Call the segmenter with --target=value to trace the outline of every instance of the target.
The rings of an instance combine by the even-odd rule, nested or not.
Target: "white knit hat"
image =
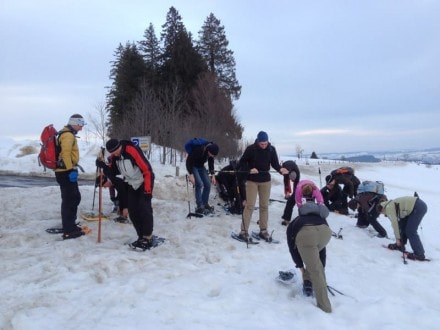
[[[80,115],[78,114],[74,114],[69,118],[68,125],[77,125],[82,127],[82,126],[86,125],[84,118]]]

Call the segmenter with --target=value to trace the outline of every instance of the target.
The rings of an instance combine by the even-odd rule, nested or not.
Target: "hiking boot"
[[[272,239],[267,230],[260,230],[259,235],[260,238],[265,240],[266,242],[270,242]]]
[[[387,238],[387,234],[385,233],[378,233],[376,236],[376,237],[381,238]]]
[[[238,238],[244,241],[245,242],[252,242],[252,239],[247,232],[241,231],[239,235],[238,234]]]
[[[290,224],[290,220],[287,220],[283,219],[283,221],[281,223],[282,225],[287,226]]]
[[[210,214],[214,213],[214,207],[209,205],[210,204],[206,204],[205,206],[204,204],[204,214]]]
[[[202,214],[202,215],[205,214],[205,210],[204,207],[198,207],[195,209],[195,213]]]
[[[313,287],[311,281],[307,280],[304,280],[303,285],[303,294],[308,297],[314,296],[313,295]]]
[[[138,248],[144,250],[144,251],[151,248],[153,246],[152,241],[152,239],[144,238],[139,238],[138,240],[130,244],[131,247],[135,249]]]
[[[406,255],[407,259],[414,260],[425,260],[425,256],[423,255],[417,255],[413,253],[409,253]]]
[[[125,223],[123,224],[129,223],[129,222],[128,218],[123,216],[120,216],[116,218],[115,217],[114,221],[120,223]]]
[[[392,243],[388,245],[388,249],[393,250],[399,250],[403,252],[405,251],[405,247],[401,245],[402,246],[398,246],[396,243]]]
[[[64,233],[62,236],[63,240],[70,239],[74,239],[79,237],[85,235],[85,233],[82,229],[81,227],[77,227],[77,229],[69,233]]]

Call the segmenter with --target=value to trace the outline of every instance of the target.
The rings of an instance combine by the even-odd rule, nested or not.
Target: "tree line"
[[[233,101],[239,99],[241,91],[235,72],[235,60],[221,22],[211,13],[206,19],[198,34],[198,39],[194,40],[191,33],[187,31],[177,10],[172,6],[168,12],[159,39],[151,22],[145,31],[142,40],[119,45],[115,52],[110,73],[111,85],[106,96],[105,110],[108,114],[107,131],[112,138],[127,139],[133,136],[151,136],[152,143],[163,146],[163,163],[166,159],[172,162],[177,155],[172,150],[183,151],[185,142],[190,138],[201,137],[214,141],[221,146],[220,155],[224,157],[237,157],[241,152],[243,147],[241,143],[243,128],[236,116]]]

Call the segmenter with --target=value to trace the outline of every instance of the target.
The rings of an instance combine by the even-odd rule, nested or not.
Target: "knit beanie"
[[[211,154],[215,156],[219,153],[219,149],[218,145],[214,143],[211,143],[207,145],[206,150],[211,153]]]
[[[256,142],[267,142],[268,140],[268,134],[266,132],[262,131],[260,131],[257,136]]]
[[[332,175],[327,175],[325,178],[327,184],[329,184],[333,179]]]
[[[77,125],[82,127],[82,126],[86,125],[84,118],[79,114],[74,114],[69,118],[68,125]]]
[[[120,144],[120,141],[116,139],[109,139],[106,144],[106,148],[109,153],[111,153],[115,151],[119,148]]]

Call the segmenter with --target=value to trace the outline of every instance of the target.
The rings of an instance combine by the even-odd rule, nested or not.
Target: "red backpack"
[[[40,167],[42,165],[46,168],[53,169],[53,170],[57,168],[57,162],[61,147],[60,147],[58,139],[59,134],[52,123],[44,128],[42,132],[40,137],[41,143],[41,148],[38,157]]]

